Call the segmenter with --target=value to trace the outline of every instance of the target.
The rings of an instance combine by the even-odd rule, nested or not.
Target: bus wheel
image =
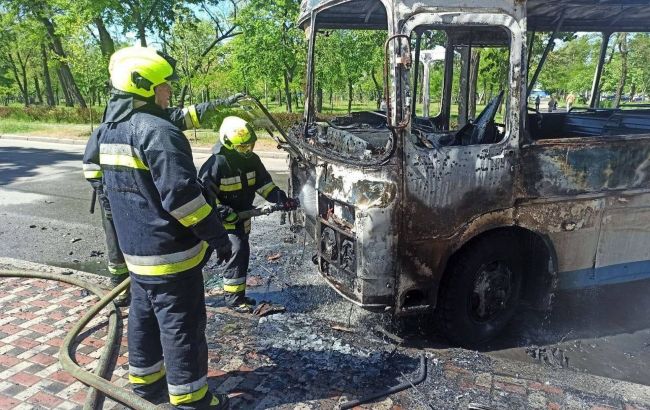
[[[476,347],[495,337],[506,325],[512,317],[519,303],[522,285],[523,255],[517,251],[517,237],[513,234],[502,232],[479,238],[454,258],[445,278],[438,303],[438,318],[444,334],[453,343],[468,347]]]

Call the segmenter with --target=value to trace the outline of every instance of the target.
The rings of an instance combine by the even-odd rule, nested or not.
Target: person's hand
[[[239,217],[233,208],[227,205],[220,204],[216,206],[219,213],[221,220],[226,223],[233,224],[237,223],[239,221]]]
[[[224,233],[222,237],[210,244],[214,248],[217,255],[217,263],[222,264],[230,259],[232,255],[232,246],[227,234]]]
[[[297,199],[291,198],[287,198],[282,204],[282,206],[285,211],[289,211],[296,210],[299,206],[299,200]]]
[[[245,94],[241,93],[237,93],[228,97],[223,100],[223,105],[227,106],[231,106],[244,97],[245,97]]]

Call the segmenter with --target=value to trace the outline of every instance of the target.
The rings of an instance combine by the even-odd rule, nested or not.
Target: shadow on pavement
[[[568,368],[601,376],[650,385],[650,369],[645,365],[650,359],[650,317],[647,313],[650,309],[650,281],[639,281],[631,283],[612,285],[577,291],[556,293],[552,312],[541,312],[530,309],[521,309],[499,337],[477,350],[496,357],[527,362],[555,368]],[[435,324],[429,317],[411,318],[400,324],[401,336],[405,338],[407,346],[428,349],[444,349],[452,347],[435,329]]]
[[[601,338],[650,329],[650,317],[647,313],[650,309],[650,280],[573,291],[556,292],[552,313],[544,315],[538,312],[524,311],[516,316],[511,326],[506,329],[503,336],[490,345],[490,349],[523,346],[533,344],[551,344],[569,340]]]
[[[6,185],[11,183],[20,178],[30,177],[36,175],[37,169],[42,166],[51,166],[57,163],[67,161],[79,161],[79,168],[81,169],[82,154],[71,153],[50,149],[45,149],[14,147],[0,147],[0,185]]]

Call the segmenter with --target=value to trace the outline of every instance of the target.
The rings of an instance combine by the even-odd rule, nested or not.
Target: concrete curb
[[[31,141],[38,142],[55,143],[77,145],[86,145],[87,140],[83,139],[59,138],[51,137],[29,136],[14,134],[0,134],[0,139],[9,140]],[[280,150],[276,151],[260,151],[256,150],[255,153],[262,158],[286,159],[289,154]],[[210,154],[213,148],[205,147],[192,147],[193,152],[204,154]]]

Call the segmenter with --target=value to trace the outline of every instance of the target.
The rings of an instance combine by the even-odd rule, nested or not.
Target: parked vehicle
[[[527,73],[527,31],[558,33],[570,31],[650,31],[650,4],[631,0],[565,0],[562,7],[543,0],[492,0],[483,3],[460,0],[350,0],[304,0],[299,21],[309,38],[308,72],[304,121],[291,129],[286,138],[292,148],[290,189],[293,195],[308,193],[318,208],[297,217],[315,239],[314,260],[325,279],[341,296],[367,309],[393,312],[397,315],[433,312],[449,340],[462,345],[477,345],[497,335],[522,305],[549,309],[553,292],[650,278],[650,109],[612,110],[598,109],[599,99],[593,97],[589,108],[553,113],[527,111],[526,103],[547,54],[535,72]],[[384,86],[388,112],[358,112],[328,120],[320,119],[314,107],[315,78],[320,74],[315,56],[321,32],[351,29],[386,30]],[[422,37],[439,40],[446,50],[440,112],[430,116],[418,116],[419,50]],[[475,48],[499,48],[508,72],[502,90],[495,90],[477,116],[472,113],[476,92],[472,92],[471,55]],[[607,45],[604,41],[591,95],[597,95]]]

